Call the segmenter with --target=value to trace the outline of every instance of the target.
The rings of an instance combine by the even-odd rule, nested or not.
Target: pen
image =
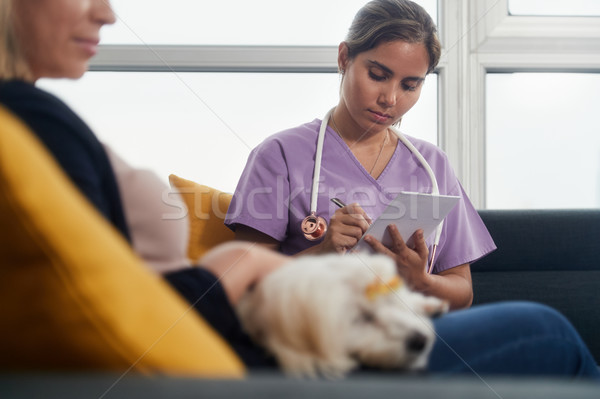
[[[342,208],[346,206],[342,201],[337,198],[331,198],[331,201],[339,207]]]
[[[333,197],[335,198],[331,198],[331,201],[339,207],[342,208],[346,206],[346,204],[342,201],[340,199]],[[370,226],[372,223],[372,222],[368,215],[365,214],[365,219]]]

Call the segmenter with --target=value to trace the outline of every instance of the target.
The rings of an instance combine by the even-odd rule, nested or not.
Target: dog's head
[[[291,375],[323,375],[335,377],[341,376],[359,364],[381,368],[395,368],[412,369],[424,367],[435,336],[429,316],[446,310],[447,306],[443,301],[410,291],[397,274],[393,261],[383,255],[349,255],[307,256],[296,259],[268,276],[243,298],[237,309],[243,325],[253,338],[275,355],[283,369]]]

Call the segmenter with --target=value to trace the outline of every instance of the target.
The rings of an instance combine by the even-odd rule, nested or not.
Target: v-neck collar
[[[331,126],[327,126],[327,130],[342,147],[354,164],[359,170],[362,173],[373,183],[377,185],[382,188],[380,183],[391,167],[391,165],[395,159],[398,155],[399,151],[400,140],[397,140],[396,146],[394,152],[383,170],[377,178],[374,178],[365,168],[356,157],[344,140],[335,132]]]

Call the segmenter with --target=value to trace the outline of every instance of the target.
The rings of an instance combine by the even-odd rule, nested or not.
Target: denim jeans
[[[429,372],[446,374],[465,373],[485,375],[495,374],[510,375],[546,375],[600,379],[600,374],[596,362],[577,332],[567,319],[554,309],[541,304],[526,302],[504,302],[475,306],[469,309],[451,312],[433,321],[438,336],[430,357]]]

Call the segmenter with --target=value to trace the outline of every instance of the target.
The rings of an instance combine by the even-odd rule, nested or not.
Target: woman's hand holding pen
[[[337,210],[331,218],[329,226],[323,242],[320,244],[322,252],[334,252],[343,253],[354,246],[359,240],[372,222],[364,210],[357,203],[346,205],[341,202],[332,201],[342,208]]]

